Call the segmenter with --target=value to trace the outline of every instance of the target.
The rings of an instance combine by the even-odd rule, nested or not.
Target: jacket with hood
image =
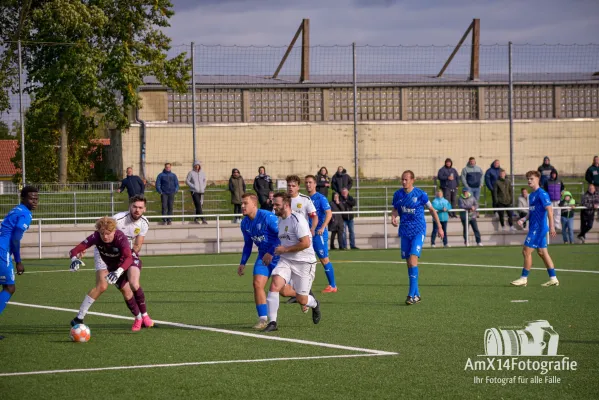
[[[519,210],[519,212],[524,214],[528,214],[529,203],[528,198],[523,197],[525,196],[520,195],[518,199],[518,207],[521,208],[525,208],[525,210]]]
[[[562,194],[561,199],[558,206],[563,207],[573,206],[575,205],[575,201],[572,195],[569,191],[564,191]],[[565,209],[561,209],[561,217],[568,218],[573,218],[574,216],[574,210]],[[570,199],[568,202],[565,198],[569,195]]]
[[[125,177],[122,181],[120,189],[121,193],[125,188],[127,191],[129,199],[130,198],[136,195],[143,195],[145,190],[145,186],[141,178],[135,175]]]
[[[594,184],[599,190],[599,166],[595,166],[593,163],[587,170],[585,174],[585,180],[590,184]]]
[[[495,182],[492,190],[493,204],[496,204],[506,206],[511,206],[513,201],[511,183],[510,179],[506,177],[505,179],[498,178]]]
[[[246,185],[243,178],[240,174],[236,177],[234,177],[233,172],[229,180],[229,184],[228,186],[231,193],[231,204],[237,205],[241,205],[242,201],[241,197],[246,191]],[[237,171],[239,170],[234,169],[233,171]]]
[[[157,176],[156,183],[156,191],[160,194],[174,194],[178,192],[179,188],[179,184],[177,176],[171,171],[164,170]]]
[[[273,182],[270,176],[266,174],[260,174],[255,177],[253,184],[253,189],[258,197],[259,203],[261,206],[265,204],[268,198],[269,192],[274,190],[273,187]]]
[[[462,170],[461,175],[462,186],[470,188],[480,188],[482,185],[483,171],[478,165],[470,166],[468,162]]]
[[[551,177],[547,180],[543,186],[544,190],[548,193],[551,201],[560,201],[561,197],[561,194],[564,189],[564,183],[560,180],[556,170],[551,173],[556,173],[556,178],[551,180]]]
[[[330,222],[328,225],[328,230],[332,232],[342,232],[344,228],[343,218],[344,214],[333,214]],[[341,202],[338,204],[331,200],[329,202],[331,209],[333,213],[346,211],[346,206]]]
[[[437,197],[435,197],[432,201],[431,203],[433,207],[437,212],[439,219],[440,222],[444,222],[448,221],[449,217],[448,212],[443,210],[444,208],[447,210],[451,210],[452,208],[451,203],[446,199],[442,197],[441,198]]]
[[[494,162],[493,162],[490,167],[485,173],[484,180],[485,180],[485,184],[490,191],[492,191],[494,187],[494,183],[499,179],[499,174],[501,167],[499,167],[495,168],[494,166]]]
[[[550,176],[553,171],[558,171],[550,164],[550,160],[548,156],[544,157],[543,164],[538,167],[538,171],[541,175],[540,182],[540,187],[544,187],[545,182],[549,180]]]
[[[324,175],[319,172],[316,176],[316,183],[317,185],[316,190],[323,195],[323,196],[328,197],[328,195],[329,187],[326,186],[327,182],[330,186],[331,181],[330,176],[329,178],[328,174],[324,174]]]
[[[595,204],[599,204],[599,190],[597,190],[592,194],[588,190],[583,196],[581,201],[583,206],[587,208],[581,212],[588,217],[594,217],[595,211],[595,207],[594,209]]]
[[[334,192],[341,194],[342,189],[345,188],[351,190],[353,184],[353,180],[347,173],[344,168],[341,174],[337,171],[333,176],[331,180],[331,186]]]
[[[471,194],[466,198],[463,192],[458,198],[458,207],[462,209],[469,210],[473,207],[478,208],[478,203],[475,197]],[[471,210],[468,214],[470,219],[476,219],[476,212],[471,212]],[[463,222],[466,217],[466,213],[460,213],[460,217]]]
[[[195,162],[193,166],[200,165],[200,171],[195,171],[195,168],[191,170],[188,174],[186,178],[186,183],[192,193],[199,193],[203,194],[205,192],[206,184],[206,177],[204,172],[199,162]]]
[[[441,189],[449,189],[453,190],[457,188],[459,183],[458,179],[459,175],[458,171],[454,167],[453,169],[453,164],[452,160],[448,158],[445,162],[450,161],[450,168],[445,165],[439,169],[437,176],[439,180]],[[452,173],[454,178],[452,181],[448,179]]]

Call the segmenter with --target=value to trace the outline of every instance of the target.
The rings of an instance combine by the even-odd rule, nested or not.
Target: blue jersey
[[[317,191],[316,193],[310,196],[310,198],[315,206],[318,219],[318,223],[316,229],[316,231],[322,228],[324,222],[326,218],[326,211],[331,209],[330,205],[326,197]],[[310,228],[312,228],[312,220],[311,218],[308,220]]]
[[[540,234],[545,235],[549,229],[546,207],[552,205],[549,195],[545,190],[540,188],[529,194],[529,232],[537,232],[534,234]]]
[[[280,241],[278,237],[278,217],[270,211],[259,209],[256,214],[253,220],[246,216],[242,221],[240,226],[244,239],[245,243],[240,264],[245,265],[251,254],[253,242],[257,246],[259,251],[258,258],[262,258],[267,253],[274,256],[274,248],[280,245]]]
[[[12,253],[15,259],[15,262],[20,262],[20,240],[22,239],[22,235],[30,226],[32,218],[32,213],[25,205],[21,204],[12,209],[5,217],[0,226],[0,249],[4,253]]]
[[[429,205],[429,200],[427,194],[419,188],[414,188],[409,194],[403,189],[398,190],[394,193],[392,205],[397,211],[400,217],[399,236],[407,238],[413,238],[420,235],[426,235],[426,223],[424,215],[424,207]]]

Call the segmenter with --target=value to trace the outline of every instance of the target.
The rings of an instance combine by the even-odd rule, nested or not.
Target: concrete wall
[[[313,174],[324,164],[332,174],[338,165],[344,166],[354,176],[353,123],[273,123],[269,124],[202,125],[197,127],[197,153],[209,180],[227,180],[233,167],[238,168],[246,179],[253,179],[260,165],[265,165],[268,173],[279,179],[290,173]],[[420,177],[432,177],[443,164],[446,157],[452,158],[458,171],[467,163],[468,157],[475,156],[484,171],[494,159],[499,158],[505,168],[509,168],[509,124],[505,121],[451,121],[427,122],[396,122],[362,123],[358,124],[360,169],[361,176],[369,179],[398,177],[404,169],[411,169]],[[547,154],[562,175],[583,175],[599,150],[599,119],[553,120],[520,120],[514,123],[514,152],[515,174],[521,174],[540,165]],[[191,168],[193,155],[192,127],[186,124],[148,123],[147,128],[147,145],[146,168],[149,180],[153,180],[162,169],[165,162],[171,162],[175,173],[183,180]],[[140,169],[140,125],[132,125],[130,129],[122,133],[121,147],[122,159],[121,169],[131,165],[137,173]]]

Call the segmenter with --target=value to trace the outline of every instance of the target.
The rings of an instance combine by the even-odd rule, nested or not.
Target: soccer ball
[[[83,324],[78,324],[74,326],[73,326],[70,331],[70,337],[72,341],[77,342],[87,342],[90,340],[91,336],[91,332],[88,326],[87,326]]]

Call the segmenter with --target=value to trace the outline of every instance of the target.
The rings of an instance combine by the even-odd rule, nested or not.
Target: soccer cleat
[[[262,330],[266,328],[268,324],[266,319],[259,319],[259,320],[253,327],[253,329],[258,330]]]
[[[270,321],[262,331],[262,332],[266,333],[276,331],[278,330],[276,321]]]
[[[550,279],[549,281],[544,283],[541,285],[542,287],[559,286],[559,281],[556,279]]]
[[[421,297],[419,296],[407,296],[405,303],[408,305],[413,305],[418,303],[421,301]]]
[[[70,324],[72,327],[79,324],[83,324],[83,320],[78,318],[79,317],[75,317],[70,323]]]
[[[317,303],[316,307],[312,308],[312,319],[314,324],[318,324],[320,322],[321,318],[320,302],[317,300],[316,299]]]
[[[154,325],[154,321],[148,316],[150,315],[144,315],[146,316],[142,316],[142,320],[144,327],[149,328],[153,327]]]
[[[338,289],[336,288],[338,287],[333,287],[330,285],[329,285],[320,293],[336,293]]]
[[[292,304],[297,303],[297,301],[296,297],[290,297],[286,302],[286,304]]]
[[[133,324],[131,329],[133,332],[137,332],[141,330],[142,324],[142,319],[140,318],[141,319],[136,318]]]
[[[512,281],[511,284],[513,286],[527,286],[527,278],[526,278],[521,277],[516,280]]]

